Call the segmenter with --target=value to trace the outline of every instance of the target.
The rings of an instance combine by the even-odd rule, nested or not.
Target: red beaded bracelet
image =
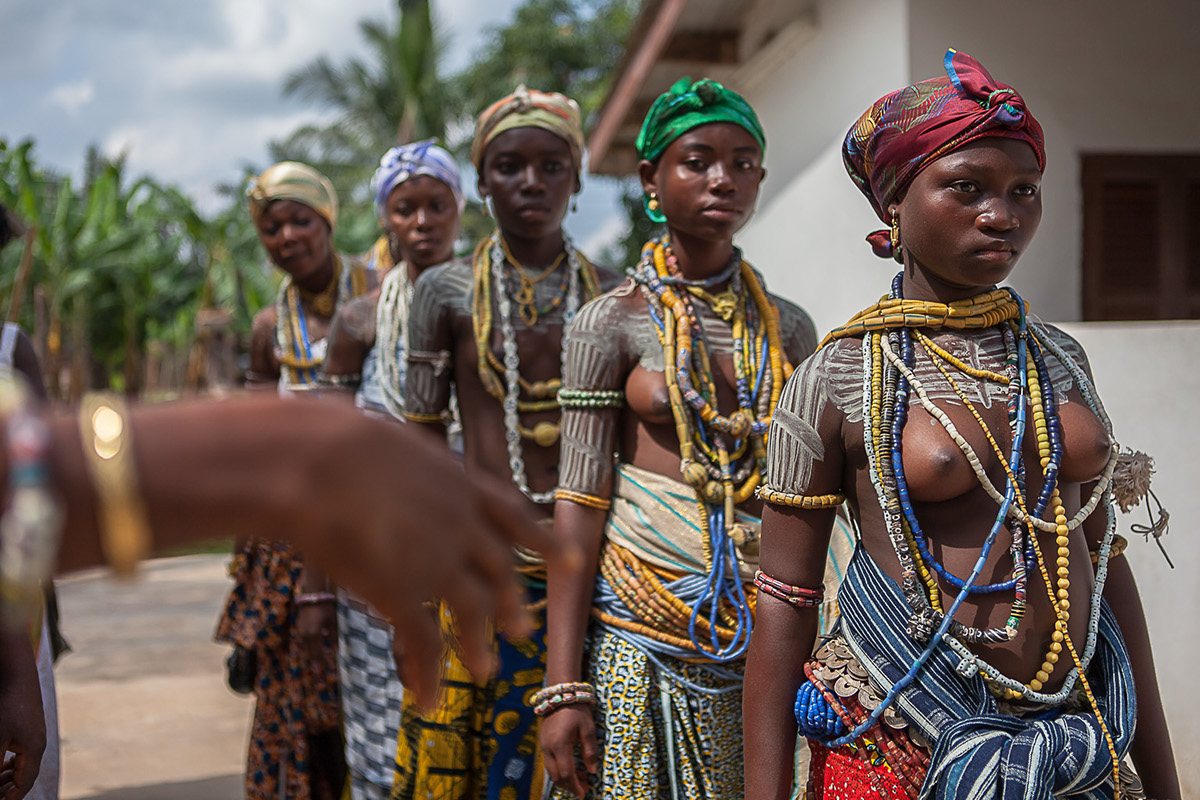
[[[758,569],[754,577],[754,584],[761,591],[770,596],[799,608],[809,608],[818,606],[824,601],[824,586],[814,589],[790,585],[773,578]]]
[[[594,705],[596,701],[595,689],[591,684],[584,682],[571,682],[558,684],[546,687],[535,694],[531,700],[535,715],[542,717],[560,708],[568,705],[585,704]]]

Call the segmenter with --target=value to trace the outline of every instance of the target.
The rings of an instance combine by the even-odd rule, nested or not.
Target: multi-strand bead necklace
[[[1057,482],[1062,456],[1062,433],[1053,386],[1042,351],[1049,351],[1071,374],[1089,407],[1111,436],[1111,425],[1083,372],[1046,333],[1026,325],[1024,305],[1014,291],[1003,289],[948,305],[902,299],[902,275],[896,276],[892,296],[829,335],[829,339],[863,334],[864,434],[872,481],[882,508],[886,529],[901,567],[903,592],[913,610],[908,634],[927,647],[866,720],[830,744],[833,748],[852,742],[875,725],[900,692],[910,684],[941,641],[960,655],[959,671],[967,678],[981,672],[989,688],[1000,697],[1057,705],[1065,701],[1077,682],[1081,684],[1106,738],[1116,771],[1115,747],[1085,674],[1095,649],[1100,608],[1115,520],[1107,502],[1108,526],[1098,562],[1084,652],[1078,652],[1067,629],[1070,616],[1070,536],[1106,495],[1119,449],[1115,442],[1103,473],[1090,498],[1073,518],[1067,518]],[[1000,507],[969,577],[953,575],[932,556],[909,497],[903,462],[902,437],[911,392],[960,448],[985,491]],[[996,644],[1014,639],[1025,613],[1028,573],[1039,572],[1056,619],[1047,651],[1033,678],[1026,682],[1010,678],[972,652],[965,643]],[[932,402],[914,371],[915,340],[923,346],[938,371],[981,428],[1007,477],[1003,493],[993,485],[980,459],[943,410]],[[1000,325],[1005,344],[1004,374],[968,366],[921,333],[920,328],[981,329]],[[971,400],[954,379],[946,365],[974,378],[1008,386],[1009,452],[1007,456]],[[1015,594],[1005,627],[979,630],[954,621],[955,612],[968,596],[1012,590]],[[1012,536],[1013,577],[1007,581],[976,585],[999,531],[1007,526]],[[1031,414],[1042,476],[1042,488],[1032,508],[1027,503],[1022,445]],[[1074,664],[1059,692],[1043,693],[1065,647]],[[1037,540],[1039,529],[1056,534],[1056,558],[1048,563]],[[938,576],[959,591],[948,610],[941,606]],[[1052,519],[1042,519],[1048,508]]]
[[[709,535],[703,546],[709,577],[698,597],[692,600],[688,628],[691,644],[700,654],[721,662],[740,658],[746,650],[753,621],[739,574],[737,548],[752,537],[749,530],[736,522],[735,507],[753,495],[765,468],[767,430],[782,387],[791,371],[782,349],[776,310],[767,296],[759,276],[735,248],[728,269],[704,282],[683,279],[667,239],[648,242],[633,277],[641,286],[664,353],[666,381],[678,439],[683,480],[694,489]],[[707,303],[732,326],[734,371],[738,409],[727,416],[717,412],[717,394],[706,335],[692,304],[695,297]],[[729,288],[714,296],[708,290],[727,282]],[[697,637],[698,626],[709,634],[705,643]],[[726,445],[726,435],[733,440],[732,449]],[[720,635],[721,630],[733,630],[732,635]]]
[[[506,442],[513,482],[527,498],[540,505],[554,502],[554,490],[533,493],[528,487],[521,440],[527,439],[542,447],[551,447],[559,441],[558,423],[540,422],[531,430],[520,424],[520,413],[559,409],[557,394],[561,386],[561,377],[545,381],[530,382],[520,375],[520,362],[513,319],[514,296],[529,288],[531,299],[533,285],[553,272],[548,269],[534,282],[509,253],[498,230],[477,246],[474,256],[474,291],[472,315],[478,359],[478,373],[484,388],[503,405]],[[581,305],[600,293],[599,280],[594,267],[564,238],[564,251],[567,264],[567,278],[559,303],[552,303],[546,314],[562,305],[562,326],[560,364],[565,360],[568,341],[567,331]],[[498,359],[491,349],[493,306],[493,293],[496,298],[501,333],[503,360]],[[510,293],[505,264],[511,262],[521,279],[521,289]],[[531,317],[522,300],[521,315],[526,324],[537,323],[539,312],[535,309]],[[520,400],[522,390],[533,400]],[[502,370],[504,377],[503,384],[498,375]],[[556,268],[561,262],[561,257],[554,262]]]
[[[362,269],[352,269],[347,277],[341,257],[335,254],[334,274],[326,288],[316,293],[306,292],[292,282],[290,276],[285,279],[276,298],[276,356],[280,364],[286,388],[317,383],[324,358],[315,354],[308,329],[306,302],[317,313],[327,317],[332,316],[339,304],[366,291],[366,277]]]

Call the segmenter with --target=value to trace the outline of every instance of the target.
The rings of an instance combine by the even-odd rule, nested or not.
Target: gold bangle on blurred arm
[[[145,508],[139,491],[126,405],[119,396],[109,393],[86,394],[81,403],[79,419],[84,458],[95,490],[97,501],[97,515],[105,558],[119,577],[131,577],[138,562],[149,553],[152,539]]]

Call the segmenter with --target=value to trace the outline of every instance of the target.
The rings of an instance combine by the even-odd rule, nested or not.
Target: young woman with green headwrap
[[[813,326],[802,309],[766,294],[761,278],[733,244],[733,236],[752,215],[762,179],[765,136],[746,100],[711,80],[683,80],[655,101],[637,138],[647,214],[666,225],[666,235],[646,243],[641,262],[621,286],[583,307],[572,330],[559,400],[564,410],[560,481],[555,512],[556,536],[579,547],[586,558],[549,571],[547,687],[533,699],[544,718],[540,741],[556,793],[624,798],[741,796],[741,676],[752,619],[759,504],[753,495],[765,464],[764,433],[778,394],[791,370],[816,347]]]

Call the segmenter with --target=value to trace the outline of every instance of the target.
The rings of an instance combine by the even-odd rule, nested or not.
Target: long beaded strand
[[[735,506],[749,497],[760,482],[765,460],[765,438],[773,409],[791,366],[784,361],[775,311],[755,271],[735,252],[729,268],[705,282],[689,282],[678,275],[678,265],[665,240],[646,244],[635,278],[642,286],[664,351],[668,392],[676,425],[684,480],[696,490],[699,508],[707,521],[709,535],[703,546],[709,572],[701,595],[692,606],[687,626],[693,648],[718,662],[741,658],[748,644],[751,624],[749,603],[738,575],[737,546],[745,541],[748,532],[734,522]],[[727,417],[715,409],[716,391],[705,335],[688,295],[700,296],[733,325],[735,379],[738,409]],[[715,298],[703,290],[728,280],[730,289]],[[700,628],[708,629],[708,643],[702,643],[697,635]],[[722,433],[735,439],[732,451],[726,446]],[[707,602],[707,619],[700,614]],[[732,636],[719,636],[732,627]]]
[[[893,685],[884,698],[862,723],[853,730],[828,745],[832,749],[850,744],[877,723],[899,694],[911,684],[935,650],[939,641],[947,634],[956,612],[966,598],[982,570],[998,533],[1004,522],[1016,488],[1010,486],[1010,494],[1006,495],[994,522],[981,548],[980,554],[970,574],[964,582],[964,589],[953,601],[948,611],[942,615],[936,632],[929,637],[927,645],[905,674]],[[1025,425],[1024,403],[1018,406],[1017,424],[1014,432],[1012,460],[1019,460]],[[907,368],[901,356],[897,355],[888,344],[881,347],[885,356],[903,373]],[[907,402],[907,391],[902,387],[896,393],[896,405],[898,409]],[[897,463],[902,464],[899,450],[893,440],[892,445],[893,472],[897,471]],[[893,423],[892,436],[894,440],[900,437],[901,429]],[[1023,358],[1024,340],[1018,339],[1018,356]]]
[[[477,248],[474,261],[476,297],[473,318],[480,357],[480,377],[486,389],[495,396],[498,382],[486,357],[490,353],[491,299],[493,289],[497,297],[501,333],[505,384],[502,399],[505,427],[505,436],[513,482],[523,494],[536,504],[554,503],[555,489],[539,492],[530,491],[526,475],[522,448],[523,428],[519,420],[521,383],[519,354],[512,317],[512,302],[504,279],[505,251],[498,231]],[[582,303],[581,283],[591,298],[598,290],[598,281],[589,262],[585,275],[584,261],[565,236],[564,242],[569,280],[563,315],[560,354],[560,376],[567,352],[569,327]],[[558,428],[552,423],[543,423],[552,426],[554,437],[551,441],[548,433],[539,433],[540,425],[535,428],[531,436],[545,447],[557,440]],[[558,408],[557,398],[553,398],[547,408]],[[553,388],[555,396],[562,382],[560,377]],[[481,341],[480,330],[486,332]],[[490,255],[490,275],[487,267]]]
[[[1029,527],[1029,550],[1037,564],[1056,615],[1056,623],[1050,650],[1031,684],[1014,687],[1012,679],[1002,679],[1012,695],[1056,701],[1065,696],[1077,675],[1098,721],[1114,764],[1114,783],[1118,778],[1118,761],[1113,741],[1084,673],[1094,651],[1099,601],[1105,575],[1098,569],[1088,629],[1088,641],[1082,657],[1076,650],[1066,629],[1069,612],[1069,533],[1087,514],[1081,514],[1071,521],[1066,518],[1057,487],[1058,466],[1061,460],[1061,426],[1057,418],[1052,385],[1038,346],[1043,345],[1050,349],[1078,382],[1089,406],[1095,410],[1109,432],[1111,426],[1081,370],[1046,336],[1026,331],[1022,313],[1018,334],[1018,360],[1025,362],[1022,377],[1026,378],[1043,476],[1043,486],[1032,515],[1024,506],[1023,466],[1019,457],[1010,459],[1006,465],[1009,487],[1003,499],[1013,505],[1014,516],[1020,516]],[[888,694],[880,708],[889,703],[902,684],[907,685],[941,639],[965,657],[960,667],[966,675],[979,668],[996,677],[997,671],[947,634],[948,623],[962,599],[968,594],[991,541],[985,542],[984,553],[949,611],[942,618],[938,633],[930,639],[930,645],[905,676]],[[981,483],[990,483],[969,444],[958,435],[949,419],[928,400],[911,371],[911,351],[902,351],[898,357],[890,346],[882,350],[905,381],[916,390],[923,406],[941,422],[967,456]],[[1066,645],[1075,664],[1062,690],[1053,696],[1042,695],[1039,690],[1053,672],[1062,644]],[[1058,580],[1052,582],[1033,528],[1053,527],[1059,551],[1056,561]],[[969,400],[939,364],[939,369],[979,422],[998,457],[1004,462],[1003,454]],[[864,378],[874,390],[878,385],[878,362],[873,359],[874,348],[864,342]],[[1111,457],[1099,486],[1085,508],[1089,511],[1107,488],[1114,461]],[[872,432],[868,440],[879,441],[879,406],[867,398],[868,412],[872,421]],[[833,743],[835,747],[853,740],[869,727],[871,719],[883,713],[878,709],[854,731]],[[1107,569],[1107,557],[1113,533],[1113,517],[1109,508],[1108,528],[1099,561]],[[1018,405],[1013,442],[1013,449],[1018,451],[1023,426],[1024,401]],[[879,452],[869,442],[868,455],[874,479],[879,467]],[[1052,523],[1039,519],[1048,505],[1055,519]],[[1014,552],[1014,570],[1019,569],[1024,560],[1019,552]],[[903,469],[893,442],[893,465]],[[897,548],[903,569],[907,547],[904,552]],[[893,418],[893,436],[898,438],[900,431]],[[906,391],[899,392],[898,401],[906,401]],[[882,339],[877,334],[863,338]],[[1001,519],[1006,511],[1002,502]]]

